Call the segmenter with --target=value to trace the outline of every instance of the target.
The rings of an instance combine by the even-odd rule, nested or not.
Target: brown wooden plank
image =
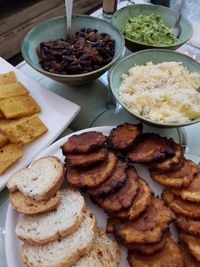
[[[0,36],[0,54],[3,58],[7,59],[17,54],[21,51],[21,43],[24,37],[29,30],[40,22],[45,20],[51,17],[62,15],[65,13],[65,5],[63,4],[58,7],[39,16],[33,19],[28,21],[12,30],[5,33]]]
[[[25,22],[18,25],[17,26],[13,25],[14,28],[13,28],[8,31],[7,31],[0,35],[0,54],[3,58],[8,59],[14,56],[19,53],[20,53],[21,49],[21,44],[24,37],[29,30],[40,22],[52,17],[63,15],[65,14],[65,5],[62,0],[62,4],[58,5],[57,7],[53,8],[52,9],[42,13],[39,10],[38,15],[37,15],[33,18],[25,21]],[[88,1],[84,0],[74,0],[73,11],[73,13],[80,14],[87,13],[94,9],[98,7],[102,4],[102,1],[98,0],[93,1],[91,0]],[[44,0],[40,2],[46,2],[46,0]],[[18,22],[20,21],[19,19]]]
[[[87,14],[91,12],[91,11],[96,9],[102,5],[102,0],[74,0],[73,3],[73,13],[80,14],[84,14],[88,13]]]
[[[11,15],[2,19],[0,19],[0,34],[2,34],[9,31],[10,30],[17,27],[21,24],[25,23],[25,22],[30,20],[58,6],[64,2],[63,0],[43,0],[38,3],[32,5],[19,11],[18,12]]]

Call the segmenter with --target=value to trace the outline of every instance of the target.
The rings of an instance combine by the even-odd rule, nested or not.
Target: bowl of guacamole
[[[152,48],[161,48],[170,49],[174,50],[181,46],[191,38],[193,32],[192,25],[189,20],[182,15],[180,20],[181,34],[177,39],[172,32],[172,27],[174,26],[177,12],[175,10],[165,7],[156,5],[148,4],[134,4],[136,5],[131,5],[118,10],[112,17],[112,22],[113,26],[119,30],[123,35],[125,39],[125,44],[128,49],[134,52],[140,50]]]

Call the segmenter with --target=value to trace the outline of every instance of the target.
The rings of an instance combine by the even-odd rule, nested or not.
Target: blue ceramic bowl
[[[25,37],[23,41],[21,50],[24,58],[27,63],[33,68],[39,72],[52,79],[62,83],[71,84],[78,84],[78,85],[89,82],[96,79],[109,69],[120,57],[124,48],[124,39],[121,33],[116,29],[112,25],[112,24],[101,19],[86,15],[74,15],[72,19],[72,30],[75,32],[79,30],[84,27],[87,28],[97,29],[99,33],[104,32],[109,33],[111,37],[115,40],[115,53],[113,58],[111,62],[99,69],[83,74],[71,75],[57,74],[46,71],[40,66],[39,62],[39,58],[37,54],[36,49],[41,42],[46,41],[55,40],[61,38],[66,39],[66,17],[62,16],[49,19],[39,24],[29,31]]]
[[[121,60],[110,70],[109,75],[109,81],[112,92],[117,101],[124,107],[128,112],[139,120],[148,124],[158,127],[180,127],[200,122],[200,118],[195,119],[191,121],[183,123],[171,123],[159,122],[153,121],[132,111],[130,107],[129,107],[120,99],[119,94],[119,90],[121,83],[121,78],[122,74],[127,74],[129,69],[137,65],[144,65],[148,62],[152,62],[154,64],[173,61],[178,62],[182,62],[183,66],[190,72],[195,72],[200,74],[200,64],[196,61],[189,57],[185,55],[172,50],[156,49],[149,49],[147,50],[143,50],[130,55],[125,58]]]
[[[137,4],[133,5],[130,5],[116,11],[112,17],[112,22],[113,26],[121,32],[123,32],[123,27],[127,22],[129,18],[133,18],[142,15],[150,15],[153,13],[161,16],[162,21],[167,27],[172,28],[175,23],[177,11],[166,7],[156,5],[148,4]],[[142,42],[134,41],[131,39],[124,36],[125,40],[125,44],[128,49],[133,52],[145,49],[153,48],[170,49],[174,50],[181,46],[185,43],[192,37],[193,31],[192,25],[189,20],[185,17],[181,15],[180,23],[181,33],[178,39],[177,43],[170,45],[150,45]]]

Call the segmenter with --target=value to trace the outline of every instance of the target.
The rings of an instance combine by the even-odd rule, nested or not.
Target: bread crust
[[[18,171],[11,175],[8,181],[7,186],[10,192],[20,191],[24,194],[36,200],[48,200],[53,197],[61,186],[64,179],[64,166],[60,159],[54,156],[46,156],[48,157],[43,157],[34,161],[29,167],[25,168],[22,169]],[[45,186],[42,192],[38,193],[34,193],[30,190],[28,193],[25,186],[25,190],[24,187],[19,185],[19,182],[15,182],[15,176],[20,177],[20,175],[24,174],[28,176],[31,169],[38,168],[40,168],[39,171],[42,172],[42,168],[41,168],[40,164],[44,164],[45,160],[51,163],[52,167],[56,169],[57,175],[52,182]]]
[[[87,209],[84,213],[84,218],[79,228],[74,234],[68,237],[63,238],[59,241],[54,241],[45,245],[40,246],[38,245],[30,245],[26,243],[23,244],[20,251],[20,256],[25,265],[29,267],[47,267],[51,266],[56,267],[71,267],[81,257],[87,254],[91,248],[95,237],[96,224],[96,220],[93,214],[92,215]],[[80,236],[79,242],[76,247],[71,248],[70,245],[72,246],[72,238],[77,238],[78,232],[80,228],[81,233]],[[87,230],[87,241],[83,240],[82,236]],[[64,243],[65,253],[60,249],[62,242],[66,242]],[[30,257],[30,252],[32,256],[32,254],[37,255],[37,260]],[[52,246],[56,247],[52,252]],[[48,251],[51,249],[51,252]],[[54,256],[54,252],[55,254],[55,259]],[[86,227],[87,224],[87,229]]]
[[[48,243],[54,241],[72,234],[77,230],[80,225],[83,218],[83,212],[85,209],[85,203],[84,199],[80,193],[80,192],[70,189],[63,189],[59,191],[60,199],[60,203],[56,210],[41,215],[33,216],[25,216],[25,215],[21,218],[19,220],[15,230],[17,236],[22,240],[30,244],[34,244],[43,245]],[[43,227],[51,227],[52,231],[48,231],[48,235],[41,232],[42,226],[44,231],[46,229]],[[71,199],[76,199],[76,202],[73,207],[69,207],[70,204],[72,206]],[[63,219],[58,218],[61,216],[61,211],[65,221],[63,225]],[[70,213],[70,209],[75,208],[73,213]],[[73,214],[73,219],[68,217]],[[48,226],[49,221],[51,224],[51,226]],[[29,232],[30,228],[32,230]],[[55,223],[60,222],[57,224]],[[62,213],[65,212],[65,214]],[[47,233],[47,231],[44,232]]]
[[[33,215],[45,213],[56,209],[58,206],[60,202],[60,194],[58,193],[54,194],[56,195],[54,196],[48,200],[46,200],[36,201],[36,200],[24,195],[24,194],[19,191],[14,191],[16,192],[11,192],[9,195],[9,200],[11,204],[12,207],[19,212],[25,214],[29,215]]]
[[[115,267],[119,266],[120,260],[120,249],[116,241],[107,236],[104,230],[98,227],[96,231],[96,233],[94,241],[91,249],[88,254],[81,258],[80,259],[80,260],[75,263],[74,267]]]

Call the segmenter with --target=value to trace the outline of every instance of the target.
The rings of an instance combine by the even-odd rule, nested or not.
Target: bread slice
[[[38,201],[31,198],[25,195],[19,191],[17,191],[9,194],[9,200],[11,204],[12,207],[19,212],[25,214],[29,215],[33,215],[45,213],[56,209],[58,206],[60,202],[60,194],[58,193],[54,196],[48,200],[44,200]]]
[[[104,230],[100,228],[98,228],[96,232],[96,235],[91,249],[87,255],[83,257],[74,264],[73,267],[115,267],[119,266],[120,260],[120,250],[118,245],[117,242],[107,236]]]
[[[16,234],[20,239],[25,241],[31,244],[37,244],[42,245],[74,233],[80,225],[83,217],[83,211],[85,208],[85,204],[84,199],[81,194],[77,191],[69,189],[65,189],[60,191],[61,200],[59,205],[57,209],[53,211],[44,214],[33,216],[25,215],[20,218],[18,222],[15,230]]]
[[[57,157],[51,156],[46,156],[48,157],[43,157],[33,162],[30,167],[24,168],[18,171],[11,175],[8,181],[7,186],[11,193],[19,190],[21,192],[25,195],[30,197],[36,200],[47,200],[54,196],[61,185],[63,181],[64,177],[64,167],[61,161]]]
[[[81,224],[77,231],[71,235],[63,238],[57,241],[54,241],[45,245],[31,245],[27,243],[24,243],[21,249],[20,253],[22,260],[26,266],[37,267],[62,267],[60,266],[67,267],[72,266],[80,257],[86,255],[92,246],[95,235],[96,221],[94,216],[88,211],[84,211],[83,219]]]

